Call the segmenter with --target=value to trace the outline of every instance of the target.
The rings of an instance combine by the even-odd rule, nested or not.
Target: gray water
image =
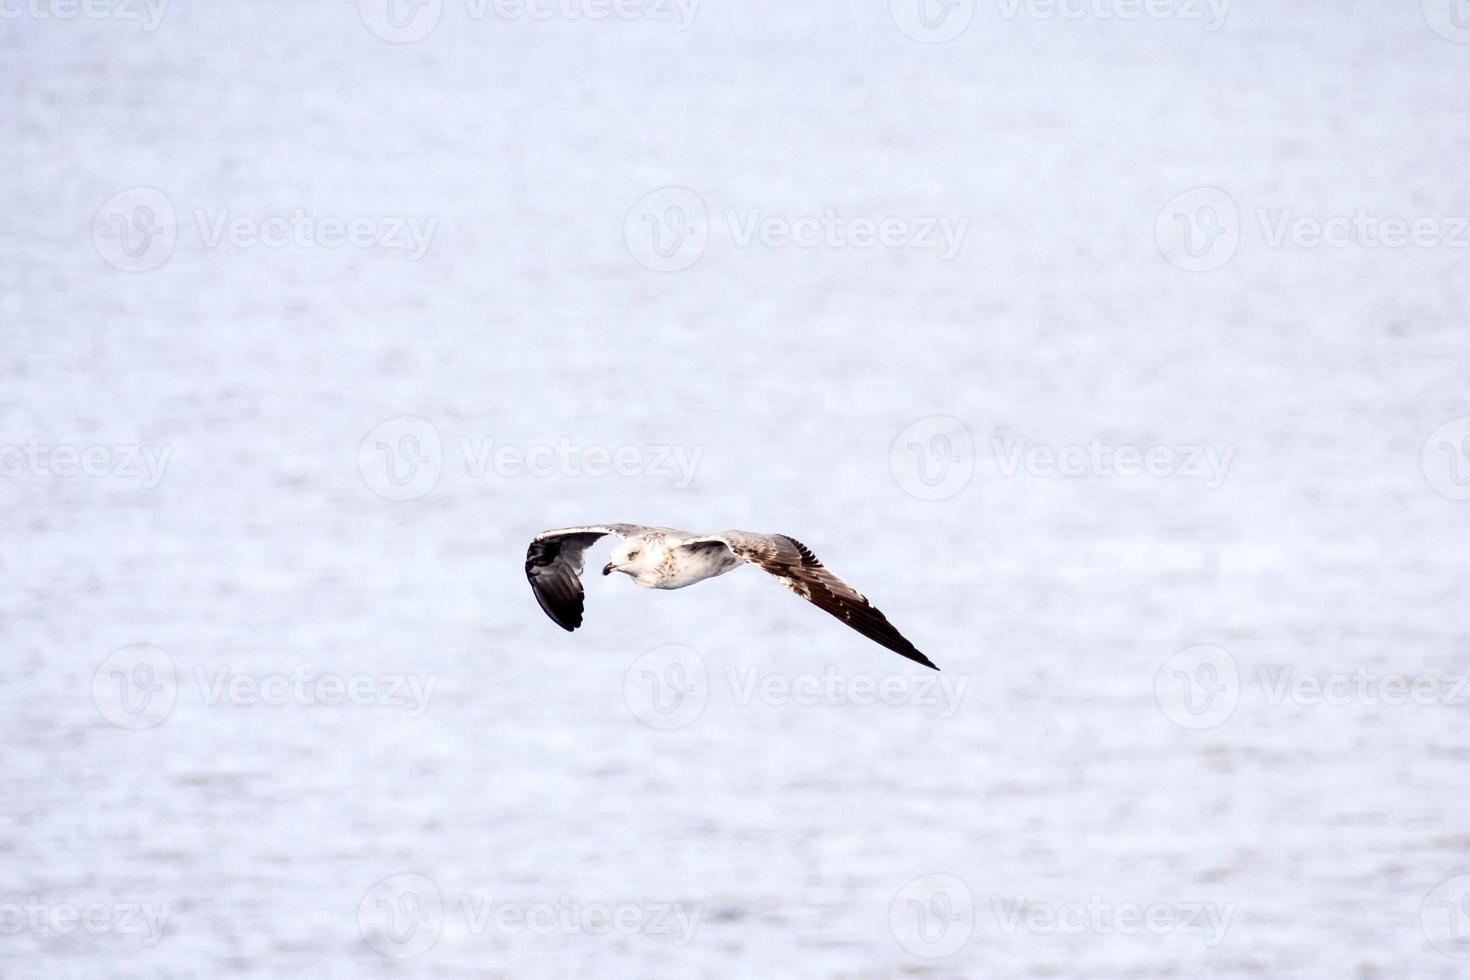
[[[1470,35],[1448,2],[1170,3],[1128,20],[1105,2],[937,7],[885,4],[622,0],[623,18],[572,17],[597,7],[436,2],[387,14],[375,1],[94,6],[14,0],[0,22],[5,220],[0,223],[0,573],[0,977],[1459,977],[1470,971],[1470,672],[1467,330]],[[863,639],[748,569],[679,593],[589,574],[585,628],[564,634],[539,611],[522,574],[525,544],[539,529],[609,520],[789,532],[864,591],[943,671],[937,677]]]

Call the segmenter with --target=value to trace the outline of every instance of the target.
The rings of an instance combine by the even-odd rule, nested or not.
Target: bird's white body
[[[625,573],[640,587],[663,590],[680,589],[723,574],[742,564],[753,564],[770,574],[782,586],[892,651],[932,669],[939,669],[895,628],[860,592],[825,568],[808,547],[788,535],[751,533],[735,530],[703,535],[667,528],[617,523],[553,529],[538,534],[528,546],[525,569],[532,589],[544,612],[559,626],[570,632],[582,625],[585,595],[581,577],[588,547],[608,534],[620,539],[603,571],[604,577],[615,571]]]
[[[683,548],[685,542],[696,539],[698,535],[682,535],[675,532],[652,531],[625,540],[613,551],[612,559],[604,569],[604,575],[616,571],[629,575],[637,585],[647,588],[666,590],[683,588],[730,571],[742,563],[725,548]]]

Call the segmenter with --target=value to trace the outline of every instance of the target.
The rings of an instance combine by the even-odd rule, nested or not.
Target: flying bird
[[[556,623],[570,633],[583,623],[584,589],[580,578],[588,547],[609,533],[621,539],[601,573],[605,576],[615,571],[630,575],[638,586],[657,589],[678,589],[723,574],[744,563],[754,564],[774,576],[779,583],[884,647],[934,670],[940,669],[908,641],[860,592],[825,568],[807,546],[786,535],[729,531],[713,534],[696,534],[679,530],[628,524],[606,524],[543,531],[532,540],[527,552],[525,571],[541,608]]]

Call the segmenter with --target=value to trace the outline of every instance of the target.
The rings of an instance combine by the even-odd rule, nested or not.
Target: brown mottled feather
[[[785,534],[766,535],[734,531],[710,536],[706,540],[723,542],[735,555],[769,572],[786,588],[842,621],[858,632],[888,649],[935,670],[940,669],[902,635],[868,599],[849,584],[828,570],[807,546]]]

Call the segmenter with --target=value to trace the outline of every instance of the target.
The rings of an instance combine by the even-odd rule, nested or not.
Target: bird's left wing
[[[609,533],[624,538],[636,535],[646,528],[625,523],[546,530],[535,536],[528,548],[525,566],[526,574],[541,607],[552,620],[569,632],[583,624],[584,592],[580,577],[585,561],[585,552],[595,542]]]
[[[900,655],[936,670],[940,669],[902,635],[868,599],[849,584],[828,570],[804,544],[786,535],[728,531],[683,541],[680,547],[689,549],[726,548],[738,558],[758,566],[769,573],[786,588],[847,624],[851,628]]]

